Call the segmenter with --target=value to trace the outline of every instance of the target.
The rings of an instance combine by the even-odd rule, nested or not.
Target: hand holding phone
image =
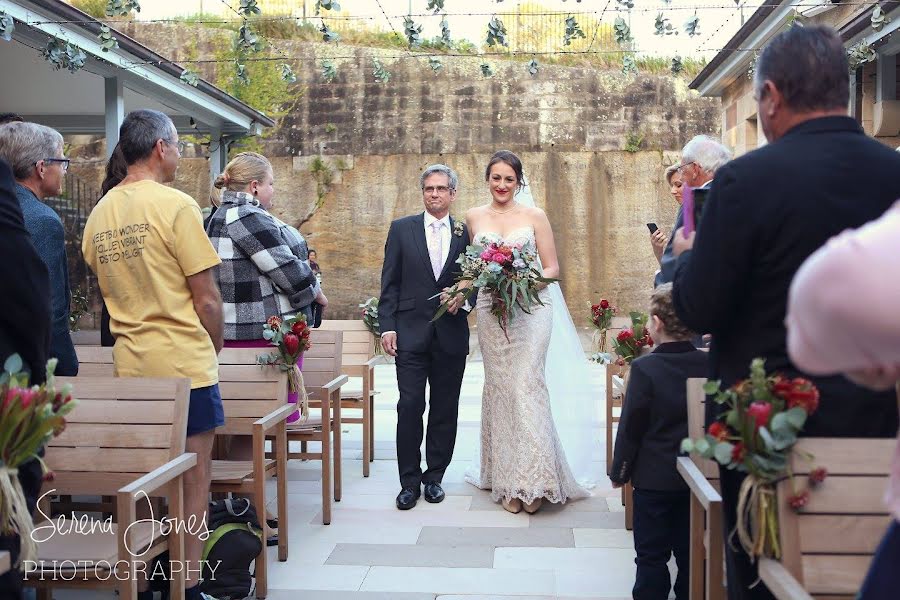
[[[651,234],[655,233],[658,229],[658,227],[656,223],[650,223],[646,224]]]

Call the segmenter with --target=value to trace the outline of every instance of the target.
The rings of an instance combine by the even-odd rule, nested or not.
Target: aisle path
[[[394,445],[397,391],[393,365],[376,368],[376,389],[383,391],[376,398],[376,457],[369,479],[361,478],[361,427],[345,425],[344,499],[335,505],[331,526],[321,526],[319,471],[315,463],[292,462],[289,467],[291,559],[279,564],[270,548],[270,599],[275,600],[435,600],[497,600],[510,597],[543,600],[570,598],[629,598],[634,578],[632,535],[624,529],[624,515],[618,492],[610,489],[608,481],[594,490],[593,497],[561,507],[542,508],[536,515],[510,514],[491,501],[489,494],[463,482],[463,473],[477,456],[483,371],[481,361],[472,361],[467,368],[461,398],[459,431],[454,459],[443,481],[447,497],[442,504],[432,505],[422,501],[412,510],[400,512],[393,506],[398,487]],[[596,469],[603,474],[602,433],[598,428]],[[602,371],[598,366],[593,373],[598,405],[602,397]]]

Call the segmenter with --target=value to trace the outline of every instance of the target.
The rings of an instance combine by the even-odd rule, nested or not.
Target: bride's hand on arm
[[[552,228],[545,212],[539,208],[533,208],[535,220],[534,225],[536,245],[543,269],[543,275],[548,278],[558,278],[560,271]]]

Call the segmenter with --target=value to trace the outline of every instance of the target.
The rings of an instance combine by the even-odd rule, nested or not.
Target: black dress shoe
[[[429,482],[424,484],[424,496],[426,501],[430,503],[439,503],[444,500],[445,494],[441,486],[438,482]]]
[[[408,487],[404,487],[401,491],[396,500],[397,508],[401,510],[409,510],[415,506],[420,495],[418,485],[416,488]]]

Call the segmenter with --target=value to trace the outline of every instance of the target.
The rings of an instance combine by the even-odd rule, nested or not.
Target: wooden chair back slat
[[[341,375],[342,363],[342,331],[333,330],[313,329],[310,338],[311,347],[305,356],[302,371],[306,389],[311,399],[316,400],[322,400],[322,386],[330,382]]]
[[[223,403],[227,432],[220,429],[216,433],[226,433],[249,434],[252,430],[252,423],[278,409],[286,403],[288,390],[287,373],[277,367],[257,364],[259,355],[269,354],[270,350],[265,348],[225,348],[219,354],[219,388]]]
[[[828,470],[827,479],[810,491],[809,502],[799,513],[790,507],[788,500],[796,491],[789,479],[779,483],[777,488],[780,535],[783,554],[781,561],[783,567],[811,594],[855,594],[859,589],[867,571],[877,544],[891,518],[882,499],[890,471],[895,441],[891,439],[801,438],[792,457],[792,470],[801,482],[812,469],[821,466]],[[813,455],[812,462],[803,457],[806,452]]]
[[[703,378],[688,378],[687,383],[687,403],[688,425],[688,436],[692,439],[700,439],[705,433],[705,408],[706,396],[702,388],[707,380]],[[700,471],[707,480],[719,480],[718,464],[713,460],[700,457],[692,454],[692,459]]]
[[[361,320],[323,320],[321,327],[316,331],[334,331],[342,333],[342,353],[341,360],[342,372],[350,377],[364,377],[368,375],[366,363],[375,356],[375,340],[373,335]]]
[[[48,468],[56,473],[55,481],[44,484],[62,494],[82,494],[115,495],[118,489],[140,475],[156,469],[184,452],[190,385],[189,379],[161,379],[96,377],[57,377],[59,385],[70,384],[78,403],[67,418],[67,430],[48,443],[44,460]]]

